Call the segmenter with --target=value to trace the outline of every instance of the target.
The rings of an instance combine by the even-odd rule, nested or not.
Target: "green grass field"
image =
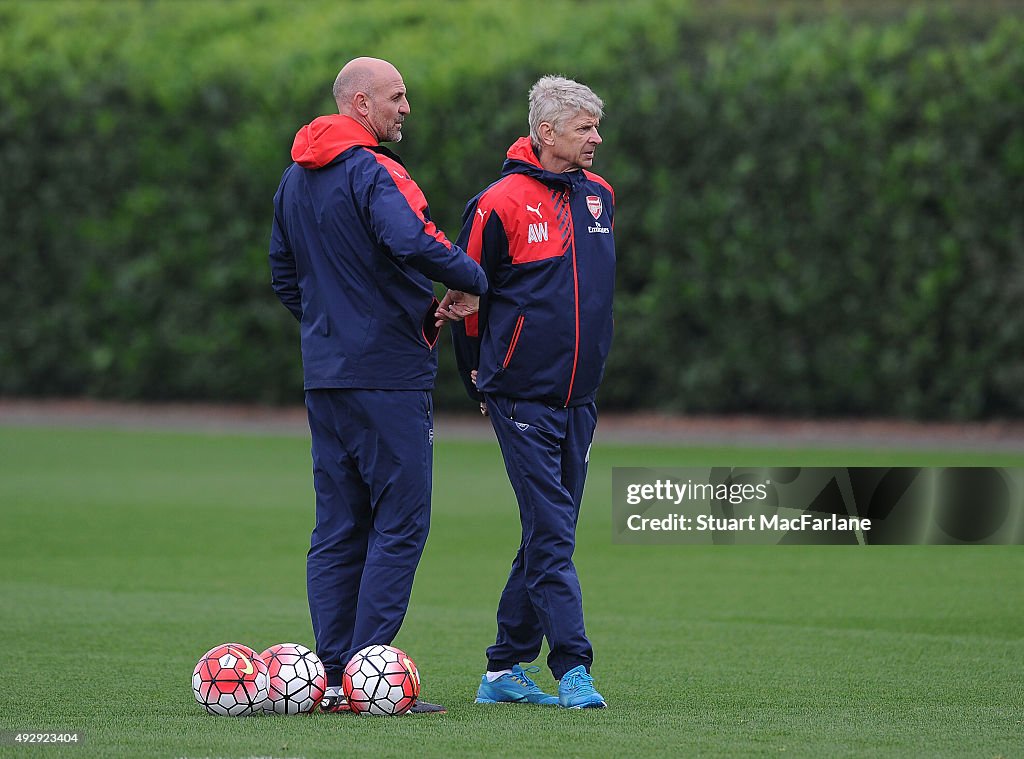
[[[451,711],[442,717],[362,718],[347,716],[217,718],[205,715],[191,697],[190,678],[195,659],[218,642],[240,641],[258,649],[280,641],[312,642],[304,589],[304,557],[313,513],[308,441],[297,437],[201,435],[69,429],[0,428],[0,627],[5,655],[0,671],[0,730],[84,730],[84,745],[73,748],[0,746],[1,756],[324,757],[554,757],[741,756],[1024,757],[1024,708],[1021,684],[1024,659],[1024,547],[771,547],[619,546],[611,544],[611,466],[758,465],[1024,465],[1024,456],[909,452],[739,450],[595,445],[577,549],[588,627],[597,655],[593,673],[611,708],[581,713],[542,707],[478,706],[471,703],[494,630],[494,607],[518,538],[517,510],[495,444],[437,440],[433,528],[398,645],[410,652],[423,673],[425,698],[445,703]],[[538,683],[553,686],[546,668]]]

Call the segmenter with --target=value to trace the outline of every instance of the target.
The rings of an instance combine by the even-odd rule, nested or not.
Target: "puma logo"
[[[479,214],[480,218],[483,219],[485,218],[485,214],[483,210],[478,207],[476,210],[477,214]]]
[[[538,202],[537,207],[532,207],[528,204],[525,206],[528,211],[536,214],[539,218],[543,218],[540,210],[542,203]]]

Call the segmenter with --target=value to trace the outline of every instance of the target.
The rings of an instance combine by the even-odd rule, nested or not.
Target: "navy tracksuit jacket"
[[[300,130],[291,149],[294,162],[284,173],[276,196],[270,254],[273,289],[299,322],[307,407],[312,440],[316,518],[307,560],[307,590],[318,655],[324,662],[330,685],[340,685],[342,672],[351,655],[366,645],[392,642],[404,619],[414,576],[429,528],[433,430],[431,397],[437,364],[432,280],[479,295],[487,289],[483,271],[457,246],[453,246],[431,221],[425,197],[395,154],[382,147],[358,122],[344,115],[320,117]]]
[[[482,265],[490,284],[477,315],[452,328],[460,374],[472,398],[487,400],[490,416],[520,508],[523,537],[498,605],[496,643],[487,650],[488,670],[497,671],[537,658],[545,635],[550,646],[549,666],[556,679],[580,663],[589,669],[594,655],[584,628],[581,591],[573,560],[576,528],[597,415],[594,401],[611,343],[615,258],[613,233],[614,195],[611,186],[596,174],[583,170],[556,174],[543,170],[527,137],[511,145],[500,178],[468,203],[458,244]],[[479,370],[475,387],[469,377],[472,369]]]

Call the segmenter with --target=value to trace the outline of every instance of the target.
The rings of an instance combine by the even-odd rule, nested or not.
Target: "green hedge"
[[[400,151],[426,193],[438,223],[454,238],[464,201],[496,176],[507,144],[525,131],[525,92],[540,73],[560,72],[591,84],[608,104],[597,168],[616,188],[620,267],[614,348],[602,397],[604,407],[965,419],[1015,416],[1024,411],[1024,33],[1021,6],[1010,2],[980,12],[968,3],[896,13],[867,2],[823,14],[816,4],[790,3],[774,14],[757,4],[698,5],[652,0],[528,2],[364,3],[189,2],[0,4],[0,230],[0,395],[295,402],[302,399],[296,325],[271,294],[266,259],[272,199],[296,127],[333,107],[328,91],[336,69],[354,54],[391,58],[405,74],[413,109]],[[441,407],[468,408],[444,349],[437,398]]]

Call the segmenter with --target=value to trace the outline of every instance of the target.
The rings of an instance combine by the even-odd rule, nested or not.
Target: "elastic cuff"
[[[590,672],[590,664],[583,661],[579,661],[569,665],[560,671],[552,670],[552,674],[555,680],[560,681],[565,674],[578,666],[583,665],[588,675]]]
[[[326,674],[327,687],[342,687],[343,670],[333,671],[328,670]]]

